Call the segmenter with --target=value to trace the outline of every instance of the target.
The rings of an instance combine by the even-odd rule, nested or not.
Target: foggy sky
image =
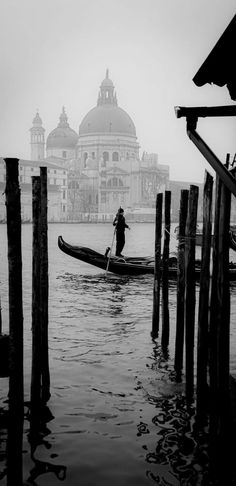
[[[1,156],[30,158],[30,127],[38,109],[47,135],[57,126],[63,104],[66,110],[70,126],[78,132],[79,125],[88,111],[96,105],[99,87],[107,69],[117,92],[118,104],[134,119],[141,155],[143,151],[159,153],[159,162],[170,165],[170,179],[203,182],[205,168],[211,170],[207,163],[186,135],[185,119],[176,119],[173,106],[206,106],[232,104],[227,88],[207,85],[200,88],[194,85],[192,79],[236,13],[235,0],[175,0],[40,0],[1,0],[1,24],[0,35],[1,57],[0,96],[0,120]],[[236,151],[236,119],[203,119],[198,122],[198,131],[223,162],[228,152],[233,156]]]

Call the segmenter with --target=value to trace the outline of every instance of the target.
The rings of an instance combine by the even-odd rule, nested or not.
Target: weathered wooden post
[[[198,324],[197,364],[197,382],[196,405],[196,420],[199,425],[203,425],[207,419],[207,414],[206,399],[208,395],[207,373],[208,365],[208,348],[209,340],[208,335],[209,329],[209,299],[210,277],[210,266],[212,227],[212,202],[213,178],[209,173],[205,173],[205,178],[203,200],[203,236],[201,258],[201,269],[200,280],[199,301]]]
[[[153,303],[152,326],[152,330],[151,335],[153,339],[157,338],[159,333],[160,304],[160,292],[161,270],[161,247],[162,225],[162,215],[163,197],[163,193],[158,193],[156,199],[156,213],[155,236],[155,258],[154,275],[153,298]]]
[[[215,230],[213,252],[213,270],[211,296],[210,337],[210,443],[209,451],[211,472],[212,471],[226,484],[230,483],[231,463],[231,451],[230,449],[232,441],[230,425],[229,378],[229,333],[230,311],[229,274],[229,232],[230,210],[230,193],[217,176],[217,184],[215,208]]]
[[[196,241],[195,243],[196,235],[197,214],[198,198],[198,187],[193,185],[190,186],[189,197],[188,212],[186,228],[186,249],[185,264],[186,286],[185,311],[186,348],[186,398],[188,402],[192,402],[194,390],[194,341],[195,319],[195,303],[196,299],[195,292],[195,255]]]
[[[41,189],[41,197],[40,220],[40,255],[41,259],[40,270],[40,315],[42,338],[42,400],[44,404],[50,399],[50,382],[49,363],[48,340],[48,297],[49,293],[48,288],[48,232],[47,209],[47,167],[40,167]]]
[[[219,247],[218,243],[220,207],[222,183],[220,178],[216,175],[215,194],[214,223],[213,251],[212,254],[212,275],[211,284],[210,307],[209,339],[209,370],[210,392],[210,436],[211,438],[215,437],[217,429],[217,355],[218,351],[217,346],[217,328],[218,314],[217,281],[219,258]],[[215,441],[213,438],[213,444]]]
[[[39,414],[38,413],[41,403],[41,365],[42,343],[42,339],[40,315],[40,272],[41,260],[39,238],[40,240],[40,211],[41,189],[41,181],[39,176],[32,176],[32,210],[33,230],[32,253],[32,361],[31,384],[31,427],[32,427]]]
[[[184,335],[185,317],[185,233],[187,216],[188,208],[188,204],[189,190],[181,190],[180,209],[179,217],[178,240],[177,274],[177,300],[176,323],[175,355],[174,367],[175,369],[177,382],[181,379],[183,364]]]
[[[232,442],[233,436],[231,428],[230,403],[230,396],[229,392],[230,386],[230,375],[229,371],[230,351],[230,302],[229,279],[229,236],[230,220],[231,198],[231,193],[224,184],[222,184],[219,225],[219,258],[217,282],[217,292],[219,303],[219,325],[217,335],[218,342],[217,344],[218,350],[217,359],[218,381],[217,385],[219,410],[218,423],[219,423],[218,430],[218,464],[221,464],[220,473],[221,481],[226,480],[226,483],[229,484],[231,475],[231,466]]]
[[[1,300],[1,295],[0,297],[0,335],[2,332],[2,315]]]
[[[10,486],[22,485],[23,481],[22,468],[22,444],[24,409],[23,365],[23,313],[22,290],[22,255],[21,232],[21,210],[20,189],[18,180],[19,166],[19,159],[11,158],[6,158],[6,191],[5,189],[6,199],[7,231],[8,243],[8,263],[9,285],[9,391],[9,411],[8,428],[7,451],[7,485]]]
[[[170,231],[171,221],[170,223],[171,215],[171,191],[165,191],[165,200],[164,223],[164,242],[163,246],[162,271],[162,337],[161,342],[163,350],[164,349],[168,348],[169,340],[169,296],[168,292],[169,282],[168,272],[169,268],[169,251],[170,235]]]

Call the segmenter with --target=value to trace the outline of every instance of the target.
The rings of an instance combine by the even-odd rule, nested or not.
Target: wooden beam
[[[223,106],[215,106],[209,107],[205,106],[195,107],[189,107],[175,106],[175,113],[177,118],[186,117],[219,117],[232,116],[236,116],[236,105],[227,105]]]

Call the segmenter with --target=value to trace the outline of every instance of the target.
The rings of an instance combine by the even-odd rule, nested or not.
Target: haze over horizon
[[[200,88],[193,83],[192,79],[236,13],[235,0],[199,0],[195,2],[188,0],[69,0],[43,0],[39,3],[34,0],[9,0],[2,3],[2,24],[0,32],[2,74],[0,80],[1,117],[0,122],[1,144],[1,156],[8,157],[30,158],[30,128],[35,115],[38,110],[47,135],[57,126],[62,107],[66,110],[70,127],[78,132],[80,123],[89,110],[96,105],[99,88],[108,67],[117,95],[118,105],[130,115],[135,125],[141,156],[143,151],[158,153],[160,163],[170,165],[170,179],[188,181],[203,182],[205,169],[211,171],[210,167],[187,136],[185,119],[176,119],[174,106],[209,106],[234,104],[229,95],[227,88],[207,85]],[[200,119],[197,129],[211,148],[224,163],[227,152],[233,157],[236,151],[235,137],[236,123],[235,118],[221,119]]]

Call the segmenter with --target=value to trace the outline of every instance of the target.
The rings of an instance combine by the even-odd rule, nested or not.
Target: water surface
[[[170,284],[170,343],[167,355],[163,355],[159,342],[151,339],[153,276],[126,277],[107,274],[99,269],[65,255],[57,248],[57,238],[60,234],[67,242],[87,246],[103,253],[112,242],[113,228],[111,224],[49,224],[49,340],[51,387],[51,400],[47,403],[52,418],[42,425],[41,441],[32,456],[28,439],[29,423],[25,419],[24,448],[24,480],[31,484],[53,486],[62,482],[66,486],[111,486],[142,486],[146,484],[177,485],[201,484],[206,465],[195,457],[196,445],[192,434],[190,417],[182,397],[184,384],[176,384],[172,377],[175,335],[176,293],[175,283]],[[31,293],[32,225],[25,224],[22,228],[23,270],[25,381],[25,402],[30,399],[31,349]],[[131,231],[126,232],[126,243],[124,254],[128,256],[145,256],[154,254],[154,224],[131,224]],[[1,283],[0,292],[2,305],[3,331],[8,332],[8,302],[6,225],[0,225],[1,247]],[[236,374],[235,292],[232,288],[231,365],[231,371]],[[1,379],[0,405],[5,408],[9,380]],[[4,470],[6,434],[3,427],[0,454],[0,470]],[[171,250],[176,251],[176,240],[172,228]],[[6,478],[2,478],[2,484],[6,485]]]

